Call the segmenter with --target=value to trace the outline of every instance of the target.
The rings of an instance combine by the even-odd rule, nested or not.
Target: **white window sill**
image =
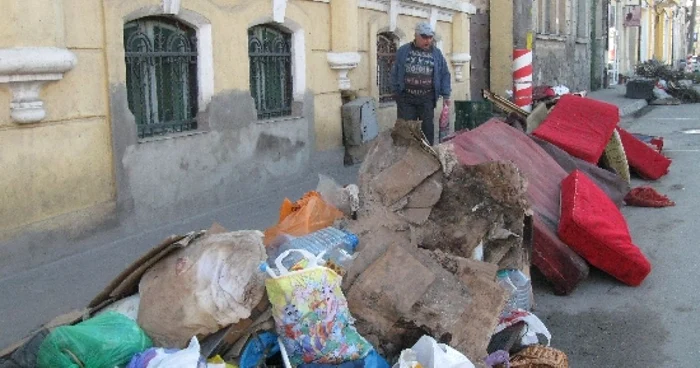
[[[567,36],[563,35],[545,34],[538,34],[537,33],[536,38],[542,40],[554,41],[563,42],[567,40]]]
[[[206,134],[210,131],[206,130],[194,130],[192,131],[181,132],[175,133],[170,133],[166,135],[160,136],[150,137],[138,139],[138,144],[176,139],[181,138],[194,136]]]
[[[579,37],[577,38],[576,39],[576,43],[579,44],[588,44],[590,43],[590,39],[586,38],[583,38]]]
[[[279,123],[289,121],[295,121],[299,120],[304,119],[304,116],[297,116],[291,115],[293,116],[284,116],[265,119],[256,121],[257,124],[262,124]]]

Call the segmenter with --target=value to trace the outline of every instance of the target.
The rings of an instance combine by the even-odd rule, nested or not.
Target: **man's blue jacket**
[[[441,51],[436,46],[431,47],[434,60],[433,82],[434,94],[434,101],[436,105],[440,96],[445,99],[449,99],[451,94],[451,75],[448,68],[447,63]],[[407,43],[397,50],[396,58],[391,71],[391,80],[393,91],[396,95],[400,95],[405,90],[405,65],[408,54],[413,43]]]

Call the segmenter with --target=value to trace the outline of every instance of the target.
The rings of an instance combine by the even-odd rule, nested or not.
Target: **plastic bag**
[[[524,346],[539,344],[549,346],[551,342],[552,335],[542,321],[538,317],[533,314],[523,310],[517,310],[507,317],[502,319],[497,326],[494,335],[502,331],[508,327],[516,324],[522,321],[526,323],[527,325],[526,333],[521,337],[521,345]],[[537,335],[540,335],[546,339],[546,341],[540,341],[540,336]]]
[[[141,300],[139,309],[138,322],[158,346],[177,348],[184,348],[192,336],[208,335],[218,331],[223,327],[247,318],[265,295],[264,284],[265,275],[259,272],[259,265],[267,259],[262,240],[263,234],[258,230],[214,234],[210,234],[200,238],[185,248],[172,253],[150,268],[140,280],[139,289]]]
[[[82,367],[99,368],[112,368],[127,364],[133,356],[151,347],[153,342],[134,321],[117,312],[108,312],[72,326],[64,326],[56,328],[42,343],[38,353],[38,368],[78,368]]]
[[[187,348],[183,350],[173,349],[153,348],[146,351],[133,357],[127,368],[207,368],[206,363],[200,353],[200,346],[196,337],[192,337]]]
[[[327,227],[331,226],[335,220],[343,217],[343,213],[332,205],[323,200],[320,194],[314,190],[305,194],[299,201],[292,203],[289,199],[285,198],[280,209],[280,216],[278,224],[270,228],[265,231],[264,244],[267,246],[281,234],[286,234],[294,236],[302,236]]]
[[[350,314],[346,299],[340,286],[343,279],[330,269],[318,265],[324,263],[323,259],[316,256],[307,251],[292,249],[284,252],[275,260],[278,275],[270,268],[266,269],[272,278],[266,280],[267,293],[272,305],[272,312],[281,342],[281,350],[288,355],[292,367],[297,367],[303,363],[336,364],[362,359],[372,350],[371,345],[355,330],[353,318]],[[282,262],[292,251],[302,254],[308,262],[307,268],[299,271],[287,271]]]
[[[239,368],[239,366],[233,364],[227,363],[218,355],[216,355],[216,356],[207,360],[207,368]]]
[[[444,138],[448,136],[449,132],[449,125],[450,109],[449,100],[444,100],[443,106],[439,121],[439,142],[443,142]]]
[[[445,344],[440,344],[433,338],[429,336],[423,336],[412,348],[402,351],[398,363],[393,367],[396,368],[471,368],[475,367],[467,357],[449,346]]]
[[[346,215],[355,218],[356,214],[359,209],[359,189],[356,184],[351,184],[344,187],[340,185],[332,178],[319,173],[319,182],[316,190],[325,202],[335,207]]]

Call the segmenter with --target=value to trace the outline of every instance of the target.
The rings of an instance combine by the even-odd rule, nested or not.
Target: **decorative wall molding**
[[[452,16],[456,13],[463,13],[476,14],[476,7],[471,4],[466,3],[456,0],[359,0],[359,6],[362,8],[384,12],[389,12],[393,4],[391,3],[396,3],[399,9],[398,13],[402,15],[407,15],[426,19],[430,19],[433,9],[437,10],[437,14],[433,16],[439,21],[452,22]]]
[[[393,32],[398,28],[397,24],[398,16],[400,12],[400,4],[399,0],[391,0],[388,11],[390,20],[390,31]]]
[[[357,67],[361,60],[361,55],[356,52],[329,52],[327,55],[327,60],[330,65],[331,69],[338,71],[338,82],[340,90],[347,90],[351,89],[351,83],[348,77],[349,71]]]
[[[166,14],[177,15],[180,11],[181,0],[162,0],[162,5],[163,13]]]
[[[12,119],[19,124],[35,123],[44,119],[46,115],[43,102],[40,97],[40,92],[43,85],[48,82],[61,80],[64,73],[74,68],[77,62],[76,56],[67,49],[47,47],[37,48],[18,48],[0,49],[0,84],[7,84],[13,96],[10,106]]]
[[[287,0],[272,0],[273,18],[274,22],[279,23],[283,23],[285,18],[287,4]]]
[[[470,53],[456,53],[451,55],[451,61],[454,67],[455,73],[455,79],[458,83],[464,81],[464,76],[463,69],[464,65],[470,62],[471,58]]]
[[[451,15],[457,12],[475,14],[477,9],[474,5],[457,0],[359,0],[357,5],[361,8],[384,12],[388,12],[390,7],[391,2],[396,1],[406,8],[404,15],[411,15],[409,10],[413,7],[421,6],[425,9],[435,8],[439,9],[440,17],[446,19],[451,18]],[[309,1],[325,3],[330,3],[330,0],[306,0]]]

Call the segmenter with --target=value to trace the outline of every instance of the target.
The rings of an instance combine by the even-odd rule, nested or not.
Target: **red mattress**
[[[649,179],[656,180],[667,174],[672,161],[667,158],[633,135],[621,128],[617,128],[630,166],[633,169],[642,176]]]
[[[455,136],[449,143],[453,144],[456,153],[461,163],[471,165],[492,161],[510,161],[516,164],[528,181],[527,196],[535,213],[534,226],[533,263],[553,285],[557,294],[569,294],[588,275],[589,269],[585,261],[558,238],[556,234],[559,221],[560,184],[567,174],[552,157],[524,133],[496,119],[491,120],[473,130],[463,132]]]
[[[537,129],[533,131],[533,135],[554,144],[573,156],[594,164],[598,162],[619,120],[619,110],[617,106],[592,99],[569,95],[564,95],[557,103],[552,111]]]
[[[633,286],[639,286],[651,271],[651,264],[637,246],[632,243],[626,220],[616,206],[595,183],[580,170],[576,170],[562,182],[561,200],[562,204],[558,234],[569,246],[594,266],[602,270],[628,285]]]

